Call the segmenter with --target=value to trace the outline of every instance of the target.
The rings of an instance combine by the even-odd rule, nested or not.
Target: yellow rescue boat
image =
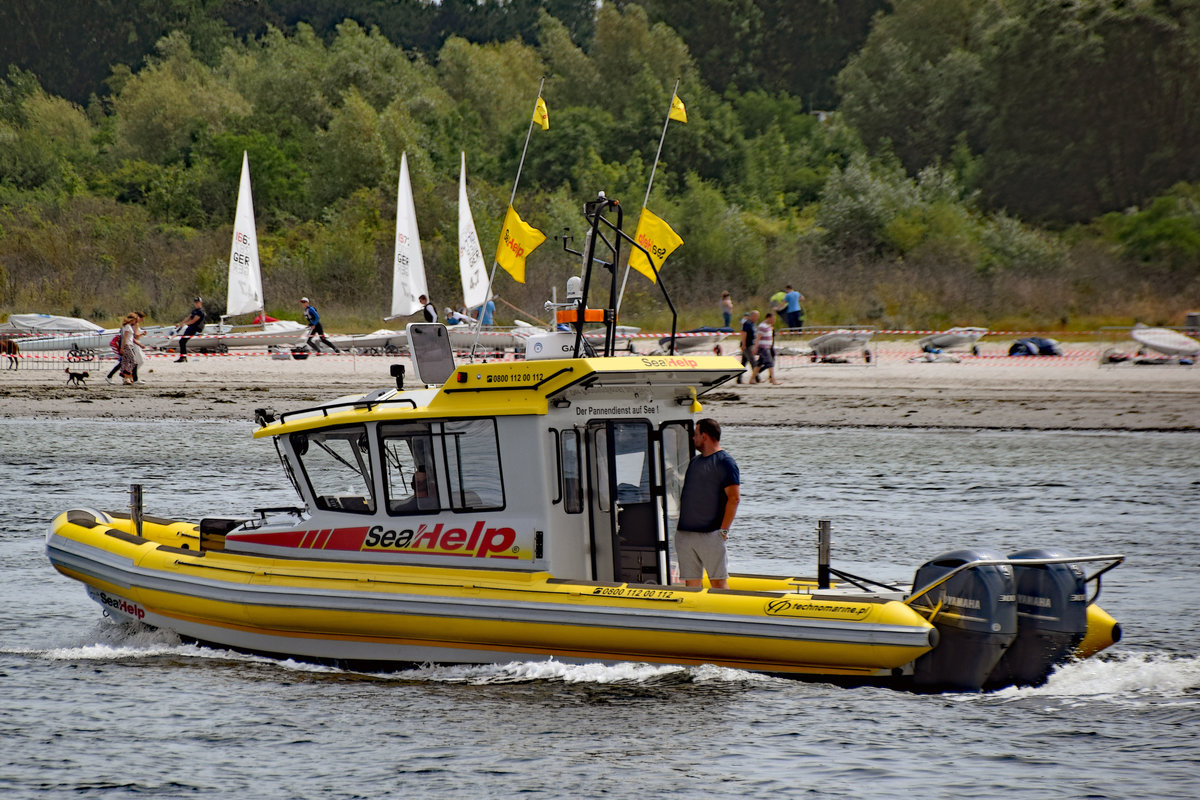
[[[47,553],[57,571],[81,582],[109,616],[174,631],[186,639],[247,651],[377,669],[422,662],[487,663],[551,657],[568,662],[621,661],[713,665],[836,681],[890,683],[922,689],[961,689],[1041,682],[1061,661],[1095,652],[1119,639],[1120,627],[1096,605],[1087,585],[1123,559],[1120,555],[1065,557],[1047,550],[1007,556],[969,549],[939,556],[919,569],[911,586],[886,585],[837,572],[822,558],[816,578],[732,575],[728,589],[690,588],[671,581],[671,543],[684,471],[692,454],[691,426],[704,394],[742,373],[734,358],[692,355],[614,356],[616,313],[585,307],[594,258],[589,245],[583,279],[573,278],[558,319],[572,329],[528,336],[525,361],[455,365],[441,324],[413,324],[407,330],[418,387],[405,390],[403,369],[393,368],[397,386],[279,415],[261,408],[255,437],[271,438],[301,503],[295,508],[263,508],[245,516],[183,521],[146,517],[136,501],[128,513],[74,508],[55,517],[47,537]],[[619,204],[600,198],[586,207],[593,242],[623,242]],[[593,355],[583,326],[598,320],[606,329],[602,355]]]

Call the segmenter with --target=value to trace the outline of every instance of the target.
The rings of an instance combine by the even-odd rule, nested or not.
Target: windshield
[[[318,508],[363,513],[375,512],[375,501],[368,440],[364,426],[349,426],[329,430],[291,434],[292,445],[310,485]]]

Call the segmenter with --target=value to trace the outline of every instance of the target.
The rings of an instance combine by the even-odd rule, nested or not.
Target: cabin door
[[[592,566],[594,579],[633,583],[666,583],[666,542],[655,476],[654,436],[648,422],[635,420],[594,421],[588,425],[588,474],[590,493]]]

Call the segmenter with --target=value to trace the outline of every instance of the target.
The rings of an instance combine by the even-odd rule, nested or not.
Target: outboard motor
[[[1055,666],[1068,660],[1084,637],[1087,629],[1087,590],[1085,573],[1075,564],[1034,564],[1027,566],[1014,566],[1017,598],[1018,633],[1015,641],[1006,652],[985,684],[989,689],[1012,685],[1042,685]],[[1061,558],[1062,554],[1042,549],[1030,549],[1011,554],[1010,560]]]
[[[916,687],[929,690],[979,691],[1018,633],[1013,569],[1005,564],[966,569],[914,601],[912,607],[926,616],[939,632],[940,643],[931,651],[918,658],[915,664],[913,680]],[[940,555],[918,568],[914,580],[914,590],[919,590],[965,564],[979,560],[1003,560],[1003,556],[985,550],[958,550]]]

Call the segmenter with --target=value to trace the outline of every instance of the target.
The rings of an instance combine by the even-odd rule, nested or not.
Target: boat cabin
[[[300,518],[265,514],[226,535],[225,549],[308,558],[515,571],[544,571],[562,579],[653,584],[669,584],[669,554],[685,469],[693,453],[692,426],[698,396],[739,375],[743,368],[731,357],[685,355],[558,359],[470,364],[455,367],[440,387],[383,391],[289,414],[263,425],[254,435],[273,437],[286,472],[307,509]]]

